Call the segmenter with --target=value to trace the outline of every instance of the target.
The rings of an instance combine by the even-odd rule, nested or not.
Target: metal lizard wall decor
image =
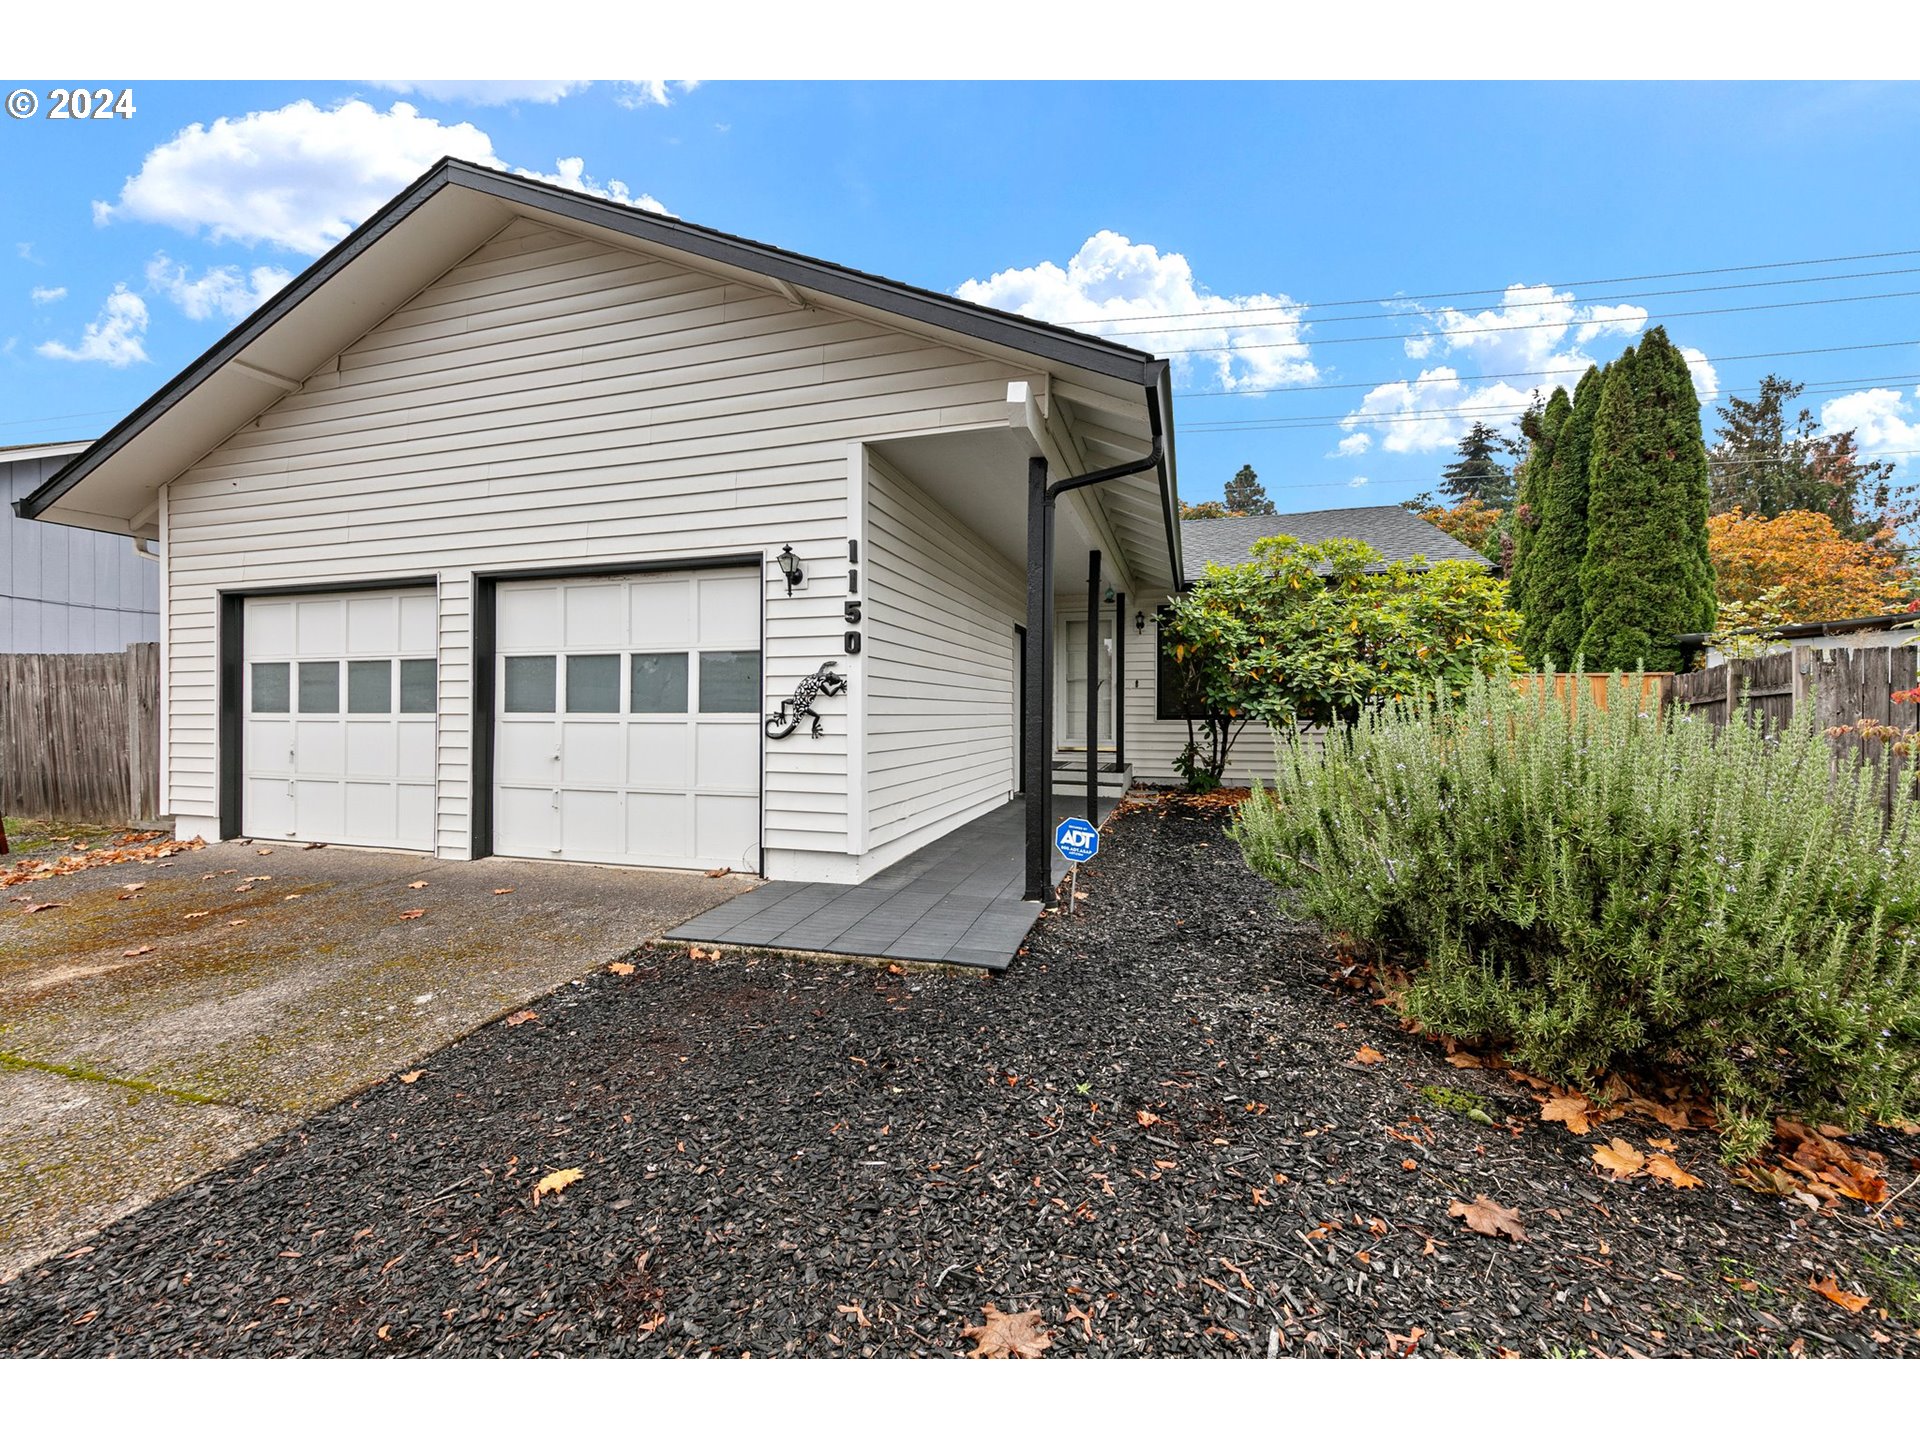
[[[822,719],[813,709],[814,702],[822,695],[832,697],[844,694],[848,688],[848,678],[836,671],[836,661],[827,660],[812,674],[804,678],[789,699],[782,701],[779,710],[765,717],[765,734],[772,739],[781,739],[793,734],[803,716],[811,719],[811,737],[817,739],[823,736]]]

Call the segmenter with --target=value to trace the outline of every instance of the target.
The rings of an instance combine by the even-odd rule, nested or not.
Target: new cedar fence
[[[46,817],[122,825],[155,818],[158,812],[158,645],[141,642],[118,654],[0,655],[0,817]]]
[[[1671,702],[1722,726],[1734,705],[1757,712],[1770,728],[1788,725],[1803,706],[1812,705],[1816,727],[1825,730],[1862,721],[1909,731],[1920,725],[1920,706],[1892,701],[1893,692],[1914,690],[1920,651],[1913,646],[1837,649],[1795,644],[1789,652],[1730,662],[1675,677]],[[1888,762],[1886,803],[1890,813],[1895,796],[1920,784],[1920,763],[1888,753],[1886,741],[1848,736],[1838,741],[1846,752]]]

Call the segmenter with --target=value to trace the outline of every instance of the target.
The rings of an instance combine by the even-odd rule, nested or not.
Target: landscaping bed
[[[1097,862],[1082,868],[1080,913],[1048,916],[1003,977],[665,949],[566,987],[452,1046],[0,1288],[0,1352],[26,1355],[965,1354],[984,1306],[1039,1313],[1054,1355],[1920,1354],[1920,1240],[1900,1225],[1920,1152],[1910,1137],[1874,1132],[1894,1194],[1888,1208],[1763,1196],[1731,1183],[1709,1131],[1669,1133],[1622,1118],[1577,1137],[1502,1074],[1450,1065],[1439,1046],[1404,1033],[1312,929],[1287,921],[1221,829],[1225,811],[1154,802],[1122,811]],[[1702,1185],[1602,1177],[1593,1145],[1655,1139]],[[1518,1212],[1524,1241],[1472,1233],[1450,1208],[1481,1196]],[[1811,1288],[1826,1279],[1868,1303],[1850,1311]]]

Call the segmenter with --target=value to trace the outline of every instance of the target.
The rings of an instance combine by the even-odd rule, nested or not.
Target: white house
[[[1093,586],[1107,615],[1154,607],[1181,579],[1167,362],[1130,348],[534,181],[443,160],[16,507],[21,516],[149,540],[161,550],[163,807],[183,836],[266,836],[418,850],[452,858],[504,855],[655,866],[730,867],[780,878],[857,881],[1022,790],[1043,826],[1055,722],[1069,740],[1084,730],[1088,633],[1066,602]],[[763,719],[827,662],[849,683],[782,739]],[[1083,658],[1053,686],[1049,652],[1072,642]],[[1050,531],[1057,568],[1029,537]]]

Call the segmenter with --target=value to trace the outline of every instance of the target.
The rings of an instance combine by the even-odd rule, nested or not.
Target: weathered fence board
[[[0,816],[45,816],[119,824],[155,818],[158,811],[158,646],[144,642],[117,654],[0,655]]]
[[[1842,648],[1795,645],[1790,651],[1750,660],[1736,660],[1676,677],[1672,702],[1718,726],[1725,723],[1731,706],[1755,711],[1771,729],[1789,725],[1800,707],[1812,703],[1815,727],[1823,731],[1863,722],[1910,731],[1920,724],[1920,706],[1892,702],[1892,693],[1914,689],[1920,654],[1913,646]],[[1843,737],[1843,752],[1867,761],[1887,762],[1885,803],[1890,811],[1896,797],[1920,787],[1920,767],[1912,759],[1888,754],[1888,744],[1879,738]]]

